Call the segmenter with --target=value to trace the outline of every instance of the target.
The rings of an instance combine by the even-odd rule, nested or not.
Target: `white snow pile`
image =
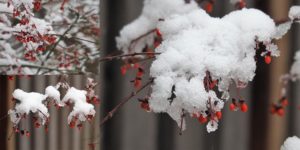
[[[296,52],[294,59],[294,62],[291,68],[290,73],[292,81],[295,81],[300,79],[300,51]]]
[[[95,113],[94,106],[86,102],[86,97],[87,91],[83,90],[79,90],[73,87],[69,88],[66,94],[62,100],[60,100],[60,92],[56,89],[58,89],[60,85],[59,83],[56,87],[52,86],[48,86],[45,90],[45,94],[34,92],[27,93],[20,89],[16,89],[13,93],[13,98],[17,100],[16,105],[14,109],[9,110],[8,114],[10,115],[11,119],[15,126],[19,123],[22,118],[30,113],[37,113],[39,117],[42,121],[43,126],[46,122],[46,120],[51,116],[48,112],[48,108],[46,106],[44,102],[48,100],[54,100],[55,103],[62,107],[69,103],[75,103],[72,111],[69,115],[68,120],[69,125],[74,117],[79,119],[81,121],[85,121],[86,119],[90,119],[94,117]]]
[[[256,40],[265,43],[271,43],[272,38],[276,32],[276,27],[274,21],[268,16],[259,10],[253,9],[243,9],[239,11],[235,11],[222,18],[212,18],[204,11],[200,9],[184,15],[175,15],[160,23],[158,27],[162,34],[164,40],[160,46],[155,51],[163,53],[153,62],[150,72],[151,76],[155,78],[152,95],[150,101],[150,107],[155,112],[167,112],[179,125],[182,108],[191,114],[197,112],[205,114],[208,99],[219,102],[217,107],[218,111],[223,108],[223,104],[220,98],[217,97],[214,91],[206,92],[203,80],[206,75],[206,71],[209,71],[213,80],[218,80],[218,90],[228,95],[228,88],[233,80],[237,85],[240,83],[247,83],[252,80],[255,75],[256,65],[255,56]],[[170,105],[168,98],[171,94],[171,88],[174,84],[176,88],[175,92],[176,97]],[[278,56],[278,51],[276,45],[268,44],[272,49],[271,54]],[[214,131],[216,128],[212,130],[208,126],[208,131]]]
[[[289,20],[279,24],[277,28],[277,32],[275,38],[278,39],[280,38],[288,32],[291,27],[291,25],[295,22],[299,23],[300,15],[300,6],[292,6],[289,11],[288,17],[289,15]]]
[[[300,139],[298,137],[294,136],[292,137],[287,138],[283,145],[282,145],[280,150],[299,150],[300,148]]]
[[[33,92],[27,93],[20,89],[16,89],[13,93],[13,98],[19,101],[13,110],[9,110],[9,112],[8,112],[11,118],[11,121],[16,125],[18,124],[24,114],[27,115],[31,112],[34,113],[38,113],[39,118],[41,118],[42,122],[44,125],[47,119],[50,115],[49,115],[47,107],[43,104],[43,101],[45,101],[47,97],[47,95],[44,95],[39,93]]]
[[[137,52],[141,52],[146,45],[152,45],[154,37],[154,32],[151,33],[156,27],[160,19],[163,19],[172,15],[179,14],[185,14],[194,10],[199,9],[198,4],[193,1],[187,3],[183,0],[144,0],[144,7],[140,16],[135,20],[131,23],[125,26],[120,32],[120,36],[116,38],[117,44],[118,49],[122,50],[125,54],[130,53]],[[132,41],[146,34],[146,33],[150,33],[143,38],[139,40],[132,43]]]
[[[69,125],[74,118],[78,118],[80,122],[81,121],[85,121],[88,117],[94,117],[96,112],[93,105],[88,103],[87,104],[86,97],[87,91],[83,90],[79,90],[73,87],[71,87],[67,92],[63,99],[62,98],[62,102],[66,103],[71,102],[69,103],[74,103],[74,106],[72,112],[69,114],[68,119],[68,121]]]
[[[125,53],[141,52],[143,48],[153,41],[154,34],[144,35],[153,29],[157,29],[161,32],[163,41],[160,46],[155,49],[155,52],[161,53],[153,63],[150,69],[150,75],[155,78],[152,92],[149,102],[150,107],[152,111],[157,113],[166,112],[184,129],[185,123],[182,119],[182,115],[183,111],[190,114],[200,114],[210,119],[207,128],[208,132],[216,131],[218,125],[219,119],[214,117],[216,112],[221,111],[224,105],[223,101],[230,97],[228,90],[231,83],[234,82],[238,88],[242,88],[255,77],[256,63],[255,57],[259,42],[263,43],[266,47],[266,51],[262,52],[261,55],[279,56],[279,51],[276,45],[271,42],[272,39],[279,38],[284,35],[276,26],[274,21],[268,15],[257,9],[245,9],[234,11],[222,18],[215,18],[211,17],[203,10],[199,8],[194,2],[186,3],[182,0],[167,0],[163,1],[153,0],[145,0],[143,12],[140,17],[124,27],[117,38],[117,46]],[[211,81],[218,81],[218,91],[224,93],[220,99],[213,89],[209,89],[204,80],[207,75],[207,71],[211,77]]]

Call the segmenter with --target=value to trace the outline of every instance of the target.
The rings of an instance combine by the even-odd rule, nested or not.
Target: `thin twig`
[[[162,53],[156,52],[142,52],[138,53],[124,54],[112,56],[107,56],[99,59],[99,62],[108,61],[110,61],[114,59],[120,59],[126,57],[140,56],[147,55],[159,55]]]
[[[114,113],[119,109],[126,103],[131,99],[134,97],[140,92],[147,87],[153,83],[154,79],[152,78],[151,77],[150,81],[149,81],[139,89],[135,92],[131,93],[130,95],[126,97],[116,106],[104,117],[100,123],[100,127],[104,125],[103,124],[113,117]]]

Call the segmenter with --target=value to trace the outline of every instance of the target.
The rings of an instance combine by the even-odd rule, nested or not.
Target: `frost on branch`
[[[300,148],[300,139],[298,137],[294,136],[292,137],[287,138],[283,145],[281,146],[280,150],[299,150]]]

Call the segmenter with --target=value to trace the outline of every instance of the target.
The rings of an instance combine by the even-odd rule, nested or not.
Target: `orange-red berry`
[[[265,57],[265,62],[266,64],[270,64],[272,60],[271,56],[267,55]]]
[[[231,111],[235,111],[236,107],[235,104],[231,103],[229,107]]]
[[[207,122],[207,117],[205,117],[201,114],[198,119],[199,122],[203,124]]]
[[[222,117],[222,112],[221,111],[217,111],[219,112],[215,112],[217,113],[215,114],[218,120],[220,120]]]
[[[247,112],[248,111],[248,107],[247,104],[243,103],[242,103],[240,107],[241,111],[243,112]]]

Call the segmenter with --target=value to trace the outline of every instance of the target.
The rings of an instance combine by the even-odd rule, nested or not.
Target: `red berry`
[[[122,66],[121,69],[121,74],[124,75],[125,75],[127,71],[127,67],[126,66]]]
[[[248,111],[248,107],[247,104],[243,103],[242,103],[240,107],[241,111],[243,112],[247,112]]]
[[[76,123],[74,120],[70,122],[69,126],[70,128],[74,128]]]
[[[272,60],[271,56],[267,55],[265,57],[265,62],[266,64],[270,64]]]
[[[147,111],[148,113],[150,111],[150,107],[148,102],[141,102],[141,105],[140,103],[141,108]]]
[[[277,111],[277,114],[280,116],[284,116],[285,112],[283,108],[279,108]]]
[[[35,122],[35,128],[39,128],[41,126],[39,122]]]
[[[134,82],[134,86],[135,88],[139,88],[141,86],[142,82],[140,79],[135,79]]]
[[[220,120],[222,117],[222,112],[221,111],[217,111],[219,112],[215,112],[217,113],[215,114],[218,120]]]
[[[277,111],[275,107],[273,105],[271,108],[271,114],[275,114]]]
[[[27,138],[28,137],[30,136],[30,132],[28,131],[27,130],[25,134]]]
[[[159,37],[163,36],[162,35],[159,29],[156,29],[155,31],[157,36]]]
[[[288,100],[286,98],[282,100],[281,103],[282,106],[287,106],[288,104]]]
[[[235,111],[236,107],[235,104],[231,103],[229,108],[230,108],[231,111]]]
[[[208,13],[212,12],[213,8],[213,4],[210,2],[209,2],[205,5],[205,9]]]
[[[207,118],[205,117],[201,114],[198,119],[198,121],[202,124],[206,123],[207,122]]]

